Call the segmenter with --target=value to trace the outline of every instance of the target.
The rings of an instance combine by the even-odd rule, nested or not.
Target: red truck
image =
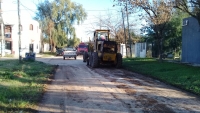
[[[77,55],[83,55],[84,52],[88,52],[88,47],[86,46],[89,46],[85,43],[82,42],[78,45],[77,50]]]

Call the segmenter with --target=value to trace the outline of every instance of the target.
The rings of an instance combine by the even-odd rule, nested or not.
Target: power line
[[[115,9],[109,9],[107,10],[85,10],[88,11],[106,11],[113,10],[117,10]]]
[[[4,11],[1,12],[8,12],[17,11],[19,10],[6,10]],[[34,9],[19,9],[22,10],[36,10]]]
[[[22,6],[30,11],[34,12],[34,13],[36,12],[28,8],[24,5],[21,3],[20,3]]]

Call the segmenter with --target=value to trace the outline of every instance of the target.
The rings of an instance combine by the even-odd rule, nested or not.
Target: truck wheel
[[[76,56],[74,58],[76,61]]]
[[[95,51],[92,55],[92,61],[93,59],[91,66],[93,68],[95,68],[99,66],[98,61],[98,53],[96,52]]]
[[[86,52],[84,52],[83,57],[83,63],[84,61],[85,63],[88,58],[88,53]]]
[[[65,60],[65,57],[63,57],[63,60]]]
[[[117,62],[115,66],[117,68],[121,68],[122,66],[122,55],[119,53],[118,52],[116,58]]]

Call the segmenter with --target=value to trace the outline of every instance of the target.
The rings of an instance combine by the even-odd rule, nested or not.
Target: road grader
[[[121,68],[122,66],[122,57],[121,53],[118,53],[117,50],[117,43],[114,41],[110,41],[110,30],[95,30],[94,32],[94,36],[92,41],[88,43],[88,52],[84,52],[83,57],[83,62],[87,62],[87,65],[91,66],[92,68],[96,68],[100,66],[100,65],[104,65],[104,64],[108,65],[109,64],[116,67],[117,68]]]

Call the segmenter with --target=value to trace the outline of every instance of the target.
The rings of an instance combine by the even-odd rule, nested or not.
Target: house
[[[181,62],[186,63],[200,64],[200,27],[198,22],[195,18],[191,17],[183,19],[182,32],[182,47]]]
[[[21,25],[20,28],[21,32],[21,36],[19,37],[19,31],[18,22],[14,21],[10,21],[8,22],[4,17],[4,26],[5,36],[4,34],[5,42],[5,48],[4,52],[7,54],[12,54],[15,56],[19,56],[19,52],[21,56],[24,57],[26,52],[33,52],[38,53],[40,52],[41,44],[40,35],[41,37],[41,29],[39,28],[39,24],[37,21],[33,20],[31,20],[21,21]],[[19,38],[22,38],[21,39],[21,51],[19,51]]]

